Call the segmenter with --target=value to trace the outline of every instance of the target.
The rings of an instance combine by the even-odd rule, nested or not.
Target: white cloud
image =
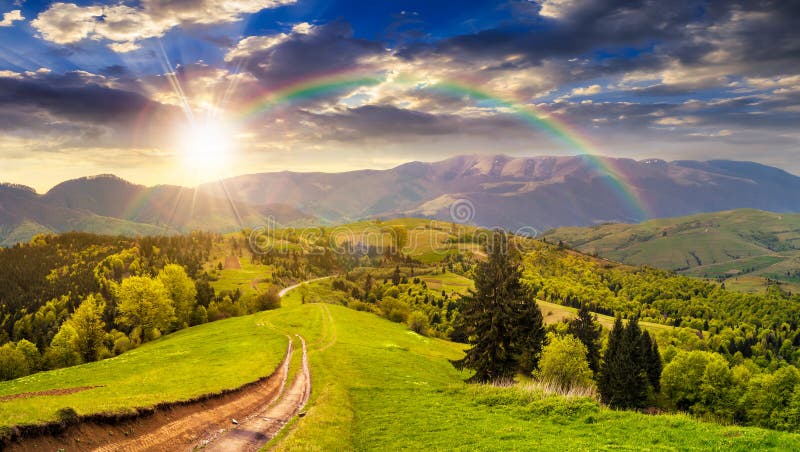
[[[8,27],[12,26],[15,21],[22,21],[26,18],[22,17],[21,10],[13,10],[3,14],[2,19],[0,22],[0,27]]]
[[[571,93],[572,96],[587,96],[597,94],[603,91],[602,90],[601,85],[596,84],[589,86],[585,87],[581,87],[573,89]]]
[[[540,16],[556,19],[563,19],[587,4],[586,0],[539,0],[538,2],[541,6],[540,13],[539,11]]]
[[[271,35],[253,36],[242,39],[238,44],[225,55],[225,61],[232,61],[239,58],[246,58],[257,52],[268,50],[286,41],[293,35],[307,35],[313,33],[317,27],[306,22],[301,22],[293,26],[290,33],[279,33]]]
[[[55,3],[30,23],[38,31],[43,39],[60,44],[66,44],[78,42],[88,38],[109,41],[108,47],[119,53],[129,52],[140,48],[139,42],[145,39],[161,36],[174,27],[186,24],[212,24],[239,21],[243,15],[257,12],[264,9],[293,3],[297,0],[201,0],[189,2],[180,0],[143,0],[140,7],[132,7],[121,4],[106,7],[98,5],[80,6],[70,3]]]
[[[86,38],[94,31],[98,18],[102,13],[102,7],[97,6],[81,7],[74,4],[60,3],[55,3],[30,23],[38,31],[43,39],[60,44],[74,43]]]

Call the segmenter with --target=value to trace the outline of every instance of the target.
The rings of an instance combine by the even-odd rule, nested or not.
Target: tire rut
[[[199,411],[177,419],[143,435],[104,445],[94,450],[100,452],[125,451],[139,451],[188,450],[194,449],[201,439],[213,435],[231,424],[232,419],[242,418],[274,402],[281,394],[286,384],[289,366],[293,351],[292,341],[290,339],[285,359],[277,371],[261,386],[251,391],[246,391],[239,397],[223,405],[208,409],[198,407]]]
[[[306,344],[303,338],[298,335],[302,345],[302,370],[297,374],[288,390],[279,397],[277,401],[263,410],[249,417],[237,426],[225,432],[206,445],[204,450],[216,452],[239,451],[257,451],[267,442],[277,435],[290,420],[302,410],[309,398],[311,390],[311,378],[308,360]]]

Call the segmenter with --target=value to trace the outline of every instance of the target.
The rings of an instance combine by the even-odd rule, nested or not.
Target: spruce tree
[[[543,316],[539,307],[535,300],[529,299],[523,299],[514,304],[515,309],[516,325],[514,332],[514,346],[517,351],[515,358],[517,362],[519,371],[524,374],[530,375],[538,366],[542,351],[546,338]]]
[[[625,330],[625,343],[627,350],[627,367],[629,370],[629,377],[627,381],[628,387],[628,407],[635,408],[643,408],[647,403],[650,386],[645,364],[645,354],[642,345],[642,331],[638,323],[638,317],[635,316],[628,321]]]
[[[596,317],[590,312],[586,303],[583,303],[576,318],[569,322],[569,333],[579,339],[585,346],[587,350],[587,360],[592,371],[596,376],[599,369],[601,356],[600,349],[600,340],[602,333],[602,327],[597,321]]]
[[[655,340],[652,340],[648,332],[644,331],[641,336],[642,340],[643,365],[650,384],[657,394],[660,390],[660,379],[663,366],[657,344]]]
[[[649,382],[642,361],[642,346],[641,332],[636,318],[631,319],[624,328],[619,315],[615,320],[598,376],[598,386],[602,402],[614,408],[642,408],[647,402]]]
[[[464,358],[452,363],[459,369],[468,368],[476,371],[469,381],[474,382],[498,381],[512,378],[516,371],[537,365],[544,339],[544,332],[540,312],[535,302],[524,302],[522,287],[519,280],[521,273],[516,254],[510,253],[506,232],[495,230],[485,247],[487,255],[486,261],[478,263],[475,272],[475,290],[462,300],[461,320],[469,332],[469,343],[471,347]]]

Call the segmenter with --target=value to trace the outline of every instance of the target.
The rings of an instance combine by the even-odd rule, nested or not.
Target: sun
[[[234,149],[235,135],[229,126],[221,121],[203,121],[190,124],[181,130],[178,137],[178,145],[182,154],[182,169],[191,171],[190,177],[200,182],[222,177],[230,162],[232,153]]]

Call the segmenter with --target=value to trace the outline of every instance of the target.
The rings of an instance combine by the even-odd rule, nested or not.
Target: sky
[[[460,154],[505,154],[514,156],[596,154],[637,159],[692,160],[727,159],[756,161],[800,173],[800,0],[733,0],[521,0],[487,1],[158,0],[50,2],[27,0],[0,0],[0,180],[32,186],[41,192],[66,179],[109,172],[138,183],[191,185],[229,175],[275,171],[332,171],[390,167],[413,160],[434,161]]]

